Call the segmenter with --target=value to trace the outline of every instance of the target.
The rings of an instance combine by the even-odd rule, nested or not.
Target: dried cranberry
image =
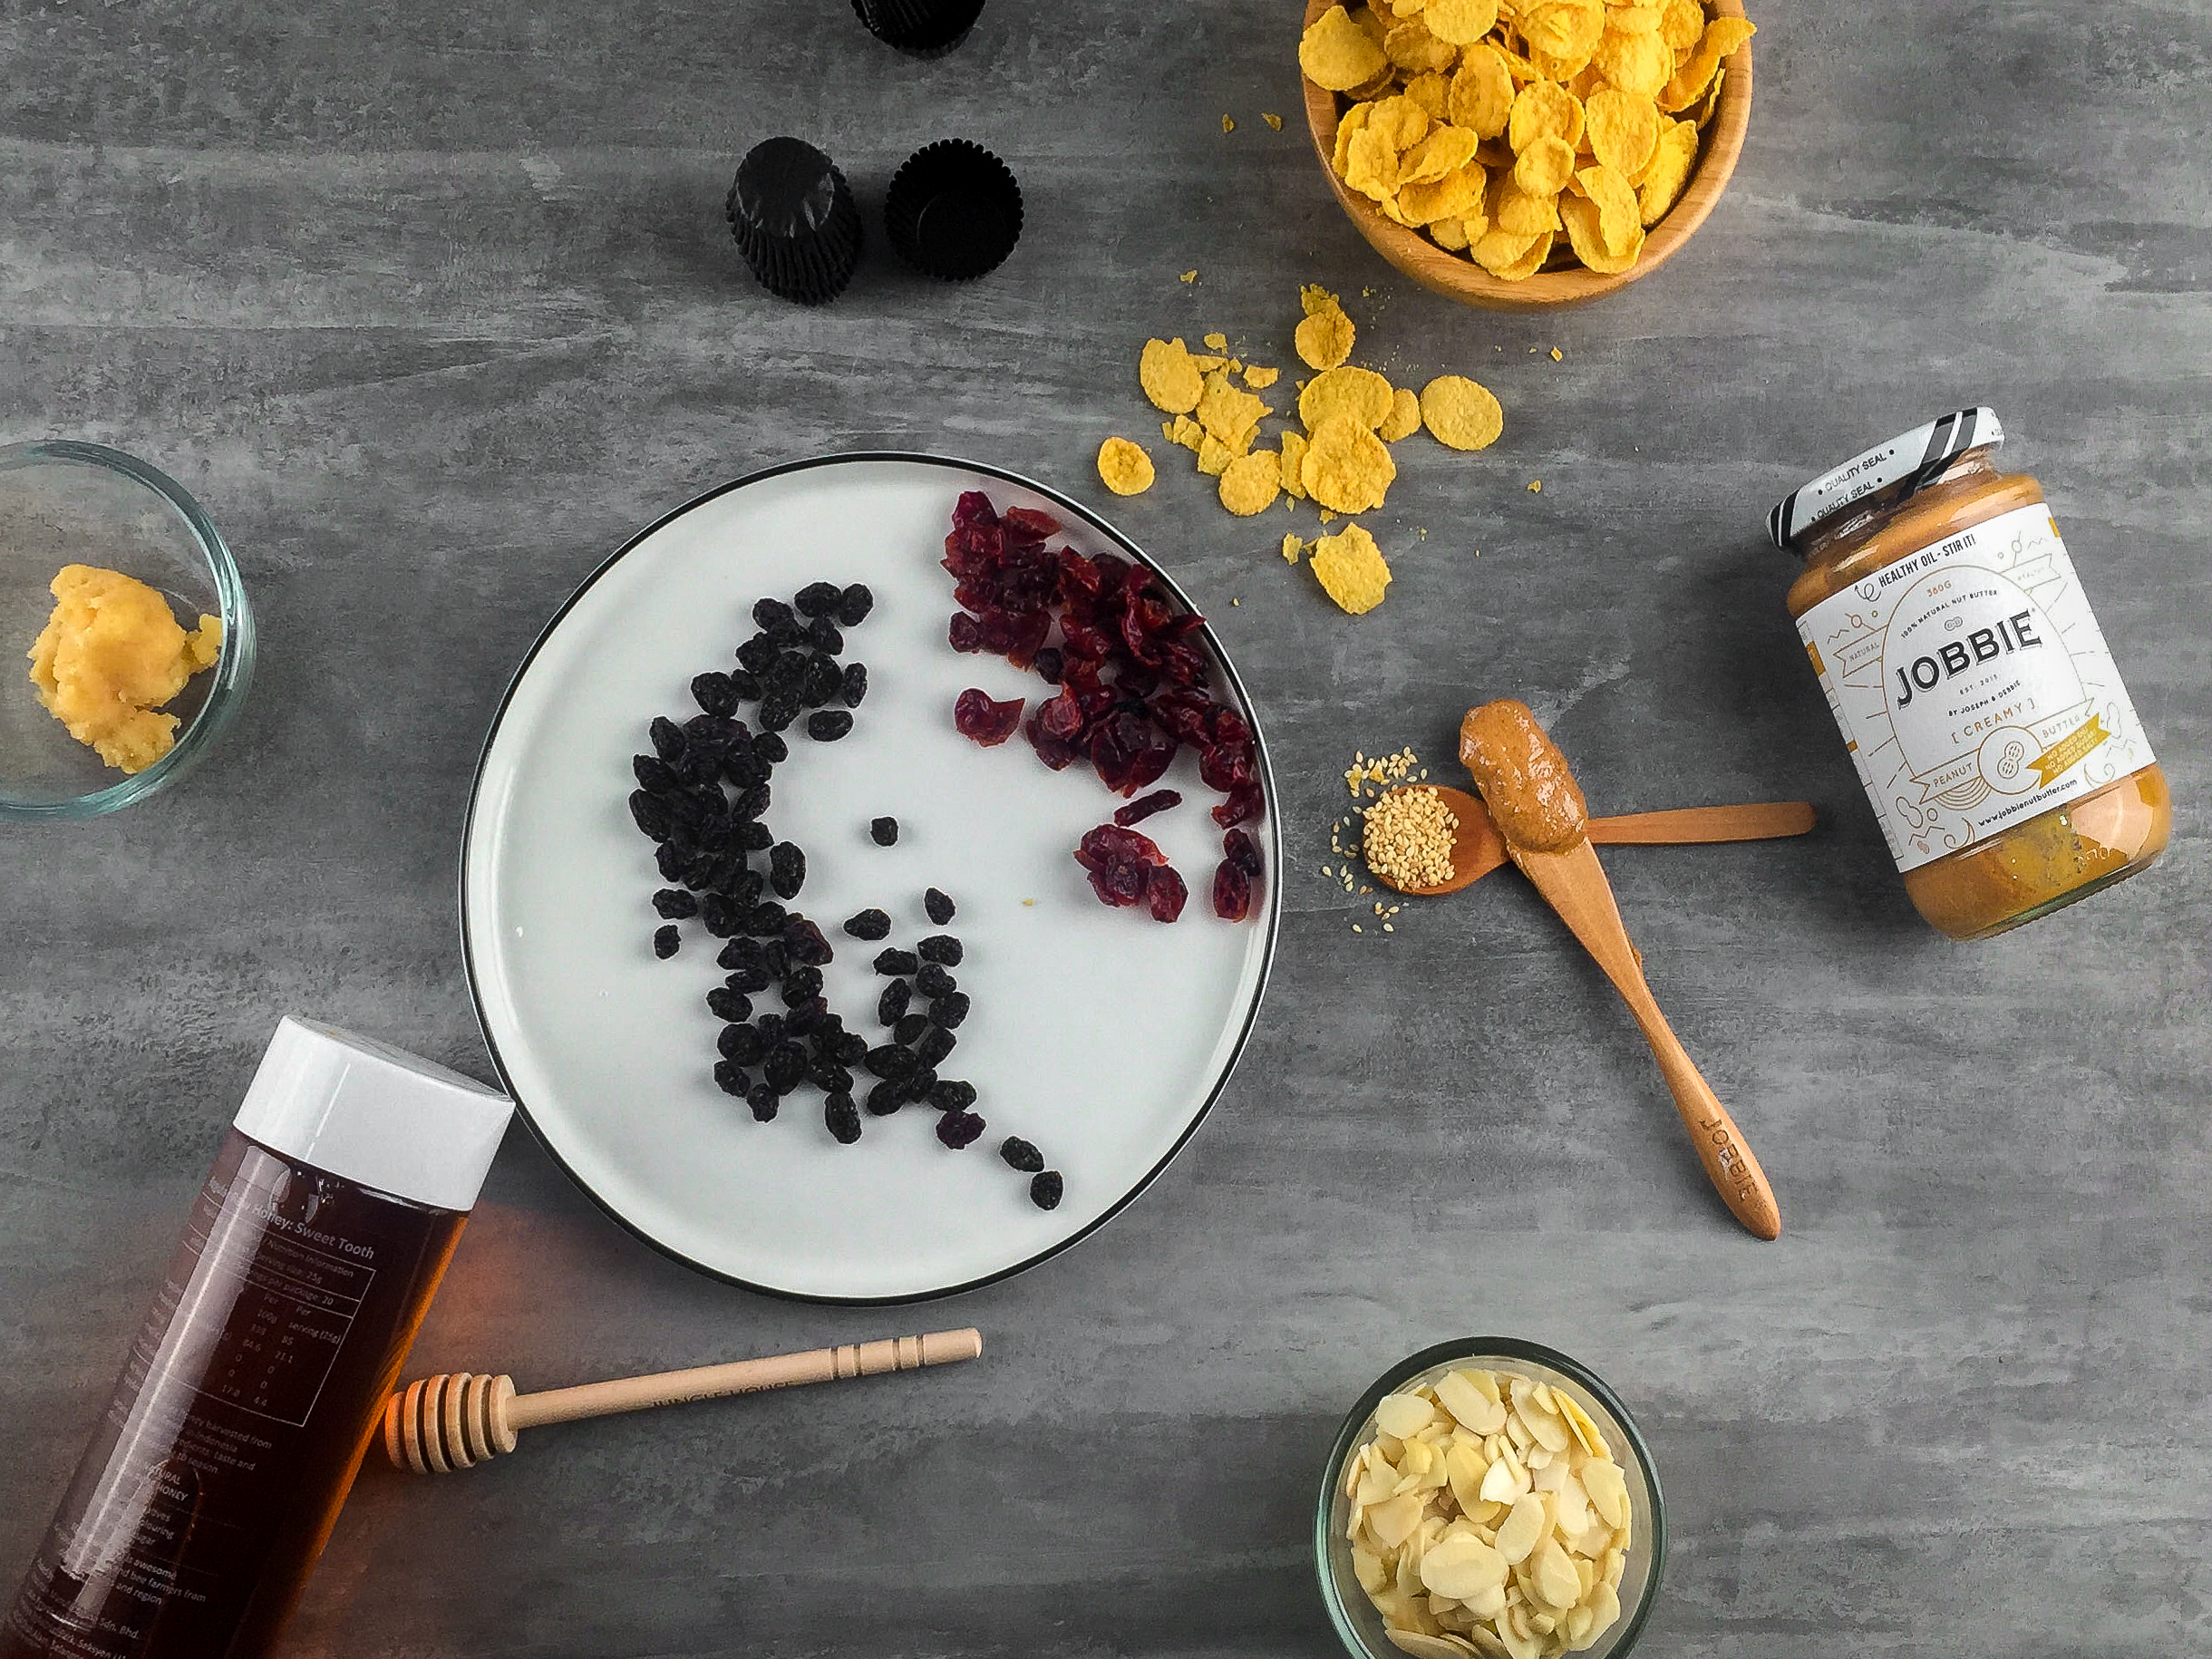
[[[1130,796],[1159,780],[1174,759],[1178,742],[1144,715],[1124,707],[1102,721],[1091,736],[1090,751],[1094,768],[1104,783],[1117,792]]]
[[[1033,665],[1040,677],[1051,684],[1059,684],[1062,678],[1064,660],[1063,653],[1057,647],[1048,647],[1038,651]]]
[[[1226,860],[1240,868],[1248,876],[1256,877],[1262,873],[1263,864],[1257,846],[1242,829],[1231,828],[1224,835],[1223,847]]]
[[[1024,701],[1019,698],[1004,701],[994,700],[980,689],[970,688],[960,693],[955,706],[955,725],[961,733],[982,746],[996,746],[1006,742],[1020,723]]]
[[[982,649],[981,634],[975,618],[965,612],[953,614],[948,627],[948,639],[952,648],[959,653],[975,653]]]
[[[1039,717],[1032,714],[1025,726],[1026,734],[1040,760],[1053,771],[1065,770],[1078,757],[1072,742],[1052,736],[1042,730]]]
[[[1243,785],[1230,791],[1227,800],[1212,810],[1212,815],[1218,824],[1227,829],[1259,817],[1263,803],[1261,792],[1256,782]]]
[[[1233,922],[1242,921],[1248,916],[1251,903],[1251,878],[1234,863],[1225,859],[1217,868],[1213,890],[1213,907],[1218,917]]]
[[[1160,790],[1146,795],[1115,811],[1114,823],[1121,827],[1130,827],[1150,817],[1180,805],[1182,799],[1180,793],[1173,790]]]
[[[1087,879],[1102,903],[1114,907],[1125,907],[1136,905],[1143,899],[1150,886],[1151,867],[1140,863],[1123,862],[1091,871]]]
[[[1008,533],[1040,542],[1061,529],[1060,522],[1043,511],[1024,507],[1010,508],[1001,519]]]
[[[1147,895],[1151,913],[1156,920],[1170,924],[1179,918],[1188,899],[1188,889],[1183,878],[1170,867],[1163,865],[1150,871]]]
[[[1074,856],[1079,863],[1093,873],[1115,864],[1132,860],[1152,865],[1166,864],[1166,855],[1150,837],[1118,825],[1100,825],[1084,835]]]
[[[1227,793],[1253,781],[1256,754],[1248,743],[1233,745],[1226,742],[1216,742],[1203,749],[1200,755],[1200,775],[1208,786]]]

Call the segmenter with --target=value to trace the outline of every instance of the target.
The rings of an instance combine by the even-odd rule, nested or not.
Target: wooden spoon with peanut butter
[[[1688,1056],[1655,1003],[1589,839],[1587,807],[1563,756],[1524,703],[1503,699],[1470,711],[1462,721],[1460,750],[1510,857],[1560,916],[1622,995],[1656,1059],[1709,1179],[1736,1219],[1756,1237],[1771,1241],[1780,1235],[1780,1209],[1762,1169],[1734,1121]]]

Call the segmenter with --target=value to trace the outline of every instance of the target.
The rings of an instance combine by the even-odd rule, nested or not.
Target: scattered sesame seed
[[[1550,359],[1556,363],[1563,361],[1563,352],[1558,348],[1555,346],[1549,353]]]

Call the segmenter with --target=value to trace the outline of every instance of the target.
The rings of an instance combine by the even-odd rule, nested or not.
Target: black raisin
[[[800,965],[820,966],[834,960],[834,952],[817,924],[803,917],[793,916],[785,924],[781,939],[791,961]]]
[[[781,763],[789,758],[788,743],[778,732],[764,732],[754,738],[753,752],[760,755],[772,765]]]
[[[729,672],[728,676],[741,702],[756,701],[762,694],[762,686],[758,674],[752,670],[742,665]]]
[[[800,702],[794,694],[781,691],[771,691],[764,695],[759,706],[759,718],[763,728],[771,733],[780,732],[794,722],[800,712]]]
[[[845,668],[839,694],[848,708],[858,708],[865,698],[868,689],[868,672],[866,665],[855,662]]]
[[[763,1122],[771,1121],[777,1115],[780,1101],[777,1091],[764,1082],[755,1083],[748,1090],[745,1098],[755,1120]]]
[[[863,1064],[868,1045],[865,1037],[857,1033],[840,1031],[829,1047],[829,1052],[839,1063],[848,1068]]]
[[[756,675],[762,673],[773,659],[777,647],[765,633],[758,633],[737,648],[735,654],[736,661],[747,671]]]
[[[710,671],[694,676],[690,686],[692,695],[702,710],[709,713],[727,717],[734,714],[742,700],[729,674],[717,671]]]
[[[958,1042],[952,1032],[940,1026],[932,1026],[912,1043],[916,1053],[924,1065],[934,1067],[948,1056]]]
[[[763,884],[761,876],[745,868],[741,855],[725,860],[726,872],[718,870],[713,885],[716,891],[722,892],[738,905],[749,908],[760,901]]]
[[[759,1034],[751,1025],[741,1024],[732,1024],[725,1025],[717,1039],[717,1049],[723,1059],[742,1066],[758,1063],[765,1050]]]
[[[885,989],[879,998],[877,1011],[879,1024],[888,1026],[893,1025],[907,1013],[911,998],[911,988],[904,979],[894,979]]]
[[[802,888],[806,876],[806,859],[802,849],[793,843],[785,841],[774,844],[770,850],[770,885],[779,897],[785,899],[794,898]]]
[[[786,1021],[786,1032],[795,1038],[805,1038],[830,1014],[826,998],[817,995],[803,1000],[791,1006]]]
[[[1064,655],[1059,647],[1045,647],[1036,654],[1033,666],[1041,678],[1050,684],[1057,684],[1062,683],[1064,673]]]
[[[1049,1211],[1057,1208],[1062,1198],[1064,1188],[1063,1179],[1059,1171],[1048,1169],[1035,1175],[1031,1182],[1030,1194],[1032,1200],[1039,1208]]]
[[[890,1081],[900,1081],[911,1075],[917,1064],[912,1053],[905,1048],[895,1045],[885,1045],[868,1051],[864,1061],[865,1068],[876,1076]]]
[[[839,601],[840,590],[835,584],[818,580],[802,587],[795,597],[794,607],[799,615],[810,618],[821,616],[834,612]]]
[[[783,907],[773,901],[762,901],[744,913],[742,930],[756,937],[772,938],[781,936],[787,914]]]
[[[791,965],[780,935],[762,945],[762,965],[772,980],[780,981],[789,974]]]
[[[927,1014],[917,1013],[908,1013],[897,1019],[892,1025],[893,1041],[911,1046],[930,1026]]]
[[[773,843],[773,833],[765,824],[755,821],[743,824],[738,831],[738,843],[748,852],[766,851]]]
[[[934,1024],[947,1030],[955,1030],[965,1021],[970,1011],[971,1000],[966,993],[955,992],[933,1000],[929,1013]]]
[[[790,624],[794,620],[794,614],[791,606],[778,600],[767,597],[757,601],[751,613],[756,626],[764,630],[771,629],[780,623]]]
[[[665,716],[655,716],[649,725],[649,738],[657,754],[665,761],[673,762],[681,758],[686,749],[686,740],[681,728]]]
[[[680,947],[681,936],[679,928],[671,923],[655,930],[652,942],[654,953],[658,959],[666,959],[675,955]]]
[[[951,1150],[960,1150],[970,1144],[983,1133],[985,1127],[985,1120],[972,1112],[962,1111],[945,1113],[939,1119],[935,1131],[942,1143]]]
[[[920,965],[918,959],[913,952],[896,948],[888,948],[874,958],[873,965],[877,974],[888,975],[909,975],[917,973]]]
[[[839,623],[846,627],[857,626],[865,620],[872,608],[875,597],[866,585],[855,583],[842,590],[835,614]]]
[[[936,935],[920,939],[916,948],[917,956],[924,961],[937,964],[949,968],[959,965],[964,956],[964,949],[958,938],[949,935]]]
[[[812,656],[803,651],[789,650],[780,653],[762,676],[764,693],[785,693],[802,697]]]
[[[762,818],[771,807],[773,793],[768,784],[762,783],[743,791],[730,801],[729,811],[733,823],[749,823]]]
[[[752,1081],[747,1072],[739,1065],[726,1059],[717,1062],[713,1070],[713,1080],[722,1091],[742,1099],[752,1085]]]
[[[683,846],[673,839],[663,847],[663,852],[676,849],[671,858],[661,863],[662,871],[671,880],[688,887],[705,888],[717,862],[717,855],[694,846]]]
[[[718,965],[726,969],[760,966],[762,963],[762,947],[758,941],[748,937],[736,937],[725,944],[717,958]]]
[[[853,730],[853,715],[843,710],[825,710],[810,715],[805,725],[809,735],[813,741],[828,742],[840,740]]]
[[[645,753],[633,756],[633,772],[638,785],[651,794],[664,797],[680,794],[686,789],[684,781],[669,763],[654,754]]]
[[[765,991],[771,982],[771,976],[763,965],[749,965],[732,970],[725,978],[725,985],[733,990],[750,994]]]
[[[820,616],[810,623],[805,631],[807,641],[819,652],[830,656],[840,655],[845,645],[843,636],[833,619],[828,616]]]
[[[924,907],[929,920],[936,926],[943,927],[952,919],[956,907],[953,900],[942,891],[933,887],[926,890],[924,897]]]
[[[841,1016],[834,1013],[826,1014],[810,1035],[818,1054],[825,1054],[834,1058],[835,1049],[846,1033]]]
[[[728,897],[719,893],[709,892],[701,907],[702,923],[709,933],[719,938],[726,938],[738,930],[745,913]]]
[[[674,839],[663,840],[656,849],[655,857],[655,865],[663,878],[674,882],[682,881],[694,855],[694,849]]]
[[[810,1064],[806,1081],[828,1093],[833,1093],[851,1090],[854,1081],[851,1072],[832,1061],[824,1059],[818,1055]]]
[[[767,636],[779,651],[788,651],[803,644],[805,635],[794,617],[789,622],[778,622],[765,630]]]
[[[723,764],[723,774],[732,785],[742,791],[768,783],[772,768],[757,752],[750,750],[742,753],[732,753],[727,756]]]
[[[1001,1145],[1000,1156],[1012,1169],[1024,1173],[1037,1173],[1044,1169],[1043,1155],[1033,1144],[1020,1137],[1010,1137]]]
[[[785,1024],[782,1015],[771,1014],[762,1016],[753,1024],[764,1045],[771,1049],[783,1040]]]
[[[902,1081],[901,1087],[907,1100],[917,1103],[927,1101],[939,1079],[934,1069],[925,1067],[918,1070]]]
[[[830,1093],[825,1101],[824,1112],[825,1125],[833,1139],[840,1144],[849,1145],[858,1140],[861,1134],[861,1122],[858,1108],[850,1092],[841,1091]]]
[[[690,747],[707,746],[720,753],[732,740],[736,723],[727,718],[702,713],[685,721],[682,727]]]
[[[670,763],[672,770],[688,785],[694,787],[716,781],[720,773],[723,759],[710,746],[703,746]]]
[[[656,913],[665,919],[673,920],[685,919],[696,915],[699,909],[698,900],[691,892],[679,888],[662,888],[652,896],[652,904]]]
[[[897,843],[899,833],[899,825],[895,817],[882,816],[872,820],[870,825],[870,839],[878,846],[888,847]]]
[[[890,919],[885,912],[878,908],[869,908],[858,913],[843,923],[843,930],[850,936],[868,941],[879,940],[887,936],[890,929]]]
[[[709,991],[705,999],[707,1005],[716,1017],[726,1022],[739,1022],[750,1018],[752,1011],[750,996],[724,984]]]
[[[957,989],[956,980],[941,965],[934,962],[922,965],[914,977],[915,988],[923,995],[935,999],[949,996]]]
[[[897,1112],[906,1103],[903,1091],[897,1082],[888,1081],[876,1084],[870,1091],[866,1101],[867,1110],[873,1115],[887,1116]]]
[[[792,970],[785,975],[781,990],[782,999],[787,1006],[795,1006],[802,1001],[822,994],[824,981],[819,967],[802,966]]]
[[[634,821],[642,832],[657,841],[666,841],[673,826],[673,817],[665,802],[641,788],[629,796],[629,807]]]
[[[763,1078],[780,1095],[791,1092],[804,1078],[808,1064],[808,1055],[797,1042],[786,1041],[779,1043],[769,1053],[763,1064]]]
[[[965,1081],[941,1080],[931,1093],[930,1105],[940,1111],[965,1110],[973,1105],[977,1098],[977,1091],[973,1084]]]
[[[802,704],[809,708],[820,708],[839,695],[842,684],[842,674],[835,659],[825,655],[810,657],[799,690]]]

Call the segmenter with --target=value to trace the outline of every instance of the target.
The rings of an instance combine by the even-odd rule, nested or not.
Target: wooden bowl
[[[1501,281],[1466,256],[1441,248],[1421,233],[1387,218],[1371,199],[1345,185],[1333,168],[1335,132],[1344,100],[1301,77],[1309,129],[1323,174],[1345,214],[1369,243],[1392,265],[1429,289],[1461,303],[1498,310],[1528,311],[1586,303],[1619,289],[1655,270],[1684,245],[1709,215],[1733,172],[1746,133],[1752,92],[1752,49],[1748,42],[1722,62],[1725,73],[1717,111],[1703,134],[1697,163],[1679,199],[1658,224],[1648,228],[1643,252],[1630,270],[1615,275],[1600,274],[1577,264],[1542,270],[1520,282]],[[1340,0],[1307,0],[1302,32]],[[1712,0],[1712,11],[1723,15],[1742,16],[1741,0]]]

